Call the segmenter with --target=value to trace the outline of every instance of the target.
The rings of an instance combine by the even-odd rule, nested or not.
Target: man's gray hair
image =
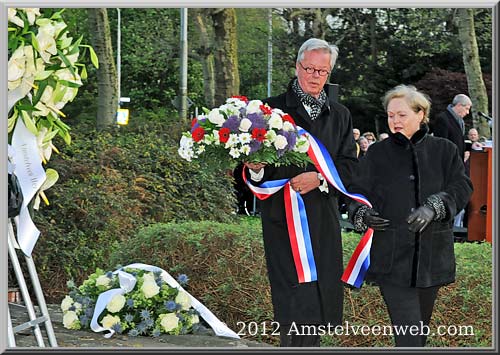
[[[304,42],[300,48],[298,52],[296,63],[301,62],[304,58],[304,52],[308,51],[317,50],[323,50],[330,53],[330,70],[332,70],[335,64],[336,60],[338,56],[338,47],[334,45],[331,45],[327,42],[321,39],[315,38],[311,38]]]
[[[452,102],[452,106],[457,106],[455,105],[460,104],[463,106],[472,105],[472,101],[471,100],[467,95],[463,94],[459,94],[455,96]]]

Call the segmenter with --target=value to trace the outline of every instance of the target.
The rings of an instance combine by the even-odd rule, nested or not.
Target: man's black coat
[[[458,148],[459,154],[463,161],[464,157],[465,147],[464,135],[460,126],[455,117],[447,109],[436,116],[432,123],[431,127],[433,135],[437,137],[442,137],[447,139],[453,142]]]

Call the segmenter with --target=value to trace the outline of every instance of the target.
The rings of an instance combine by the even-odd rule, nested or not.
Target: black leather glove
[[[422,232],[429,224],[433,220],[435,216],[435,211],[430,207],[424,205],[416,209],[408,216],[407,221],[409,225],[409,230],[412,232]]]
[[[369,208],[366,212],[364,216],[364,223],[370,228],[371,228],[376,231],[382,231],[384,230],[389,226],[390,222],[389,220],[379,217],[379,213],[373,209]]]

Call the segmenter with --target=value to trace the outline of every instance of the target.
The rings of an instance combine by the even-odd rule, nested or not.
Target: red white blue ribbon
[[[255,186],[248,182],[243,172],[243,178],[256,197],[264,200],[285,186],[284,196],[288,230],[295,266],[300,283],[308,282],[317,280],[317,276],[305,207],[301,196],[292,189],[288,179],[269,181],[265,182],[259,186]],[[371,207],[371,203],[363,195],[350,193],[346,189],[327,149],[320,141],[302,128],[297,126],[299,134],[307,136],[310,144],[308,154],[317,169],[332,186],[345,195],[359,202]],[[341,279],[348,284],[358,288],[362,285],[364,278],[370,264],[370,251],[373,235],[373,231],[370,227],[361,239],[349,261]]]
[[[317,275],[308,223],[304,202],[300,194],[296,193],[290,185],[289,179],[284,179],[269,181],[265,182],[258,186],[254,186],[248,181],[243,171],[243,179],[257,198],[264,200],[268,198],[278,191],[284,188],[284,197],[287,225],[292,253],[299,283],[313,282],[317,280]]]

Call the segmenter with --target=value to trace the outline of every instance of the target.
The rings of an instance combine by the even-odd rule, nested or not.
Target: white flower
[[[160,290],[160,288],[154,280],[146,279],[146,277],[144,277],[144,282],[142,286],[141,285],[141,290],[146,298],[151,298],[158,294]]]
[[[235,158],[235,159],[239,157],[240,155],[239,149],[238,149],[234,147],[232,147],[229,152],[229,155],[234,158]]]
[[[105,275],[100,275],[96,280],[96,286],[102,286],[109,287],[110,285],[111,279]]]
[[[76,302],[72,305],[75,307],[75,312],[78,314],[80,314],[82,309],[82,305],[80,303]]]
[[[249,145],[247,144],[243,145],[240,149],[240,151],[243,155],[244,154],[248,156],[250,153],[251,149]]]
[[[308,151],[309,147],[309,142],[307,138],[303,136],[302,136],[297,139],[296,144],[293,150],[301,153],[305,153]]]
[[[28,19],[29,24],[32,25],[35,23],[35,17],[41,15],[39,8],[20,8],[25,11]]]
[[[77,314],[73,311],[69,311],[64,314],[63,319],[63,324],[65,328],[70,329],[79,329],[80,327],[80,323]]]
[[[194,156],[194,152],[191,148],[181,147],[178,150],[178,154],[184,159],[190,162]]]
[[[225,118],[224,117],[219,110],[220,109],[212,109],[208,115],[208,120],[213,123],[220,127],[225,122]]]
[[[243,133],[239,135],[239,142],[242,144],[246,144],[250,143],[252,138],[250,133]]]
[[[61,310],[64,312],[68,311],[68,309],[72,306],[74,301],[73,300],[70,296],[67,295],[62,301],[61,304]]]
[[[191,300],[189,296],[186,292],[182,291],[179,291],[179,292],[175,299],[175,302],[181,305],[182,310],[188,310],[191,306]]]
[[[240,108],[244,108],[246,105],[245,101],[242,100],[238,98],[229,98],[226,100],[226,104],[235,106],[236,107],[239,109]]]
[[[205,153],[205,145],[200,145],[198,148],[197,153],[198,155],[203,153],[204,151]]]
[[[277,135],[275,140],[274,143],[275,148],[279,150],[280,149],[284,149],[287,145],[288,143],[286,137],[285,137],[282,135]]]
[[[281,116],[273,111],[270,118],[268,122],[270,128],[273,129],[278,129],[278,130],[283,128],[283,121]]]
[[[160,323],[166,333],[178,327],[179,322],[179,318],[177,317],[175,313],[168,313],[166,314],[161,314],[159,315],[160,321]]]
[[[193,314],[190,319],[191,324],[193,325],[199,323],[199,316],[197,314]]]
[[[75,75],[73,75],[73,74],[69,69],[65,68],[66,69],[62,69],[55,71],[54,75],[59,79],[62,80],[66,80],[66,81],[80,85],[82,85],[82,82],[80,77],[75,71]]]
[[[101,323],[104,328],[109,329],[115,324],[120,323],[120,317],[118,316],[114,316],[110,314],[108,314],[102,319]]]
[[[50,63],[50,59],[51,55],[57,54],[56,42],[53,36],[43,31],[41,26],[36,37],[37,42],[38,40],[39,49],[38,51],[40,55],[46,63]]]
[[[194,142],[191,136],[188,137],[188,136],[183,135],[181,138],[180,142],[180,146],[186,148],[194,147],[193,146]]]
[[[9,6],[8,11],[8,22],[11,22],[15,24],[20,27],[24,27],[24,22],[17,16],[17,12],[15,8],[10,8]]]
[[[268,130],[265,136],[264,145],[268,147],[273,143],[276,138],[277,135],[275,131],[273,130]]]
[[[243,132],[248,132],[249,128],[251,127],[252,123],[248,118],[243,118],[240,123],[239,130]]]
[[[288,122],[289,121],[284,121],[283,124],[283,130],[286,131],[291,132],[289,131],[294,131],[295,129],[292,123]]]
[[[238,116],[240,112],[238,107],[230,104],[226,104],[219,107],[219,109],[220,111],[225,112],[228,117],[234,115]]]
[[[225,148],[231,148],[235,146],[239,141],[239,138],[237,134],[230,133],[228,140],[225,145]]]
[[[16,49],[12,55],[8,62],[8,81],[15,81],[23,77],[26,69],[26,59],[23,45],[22,45]]]
[[[123,307],[125,305],[126,299],[123,295],[119,294],[116,295],[111,298],[106,307],[107,308],[109,312],[114,313],[119,312]]]
[[[250,113],[254,113],[261,112],[260,106],[263,104],[262,101],[258,100],[250,100],[246,108],[247,114]]]

